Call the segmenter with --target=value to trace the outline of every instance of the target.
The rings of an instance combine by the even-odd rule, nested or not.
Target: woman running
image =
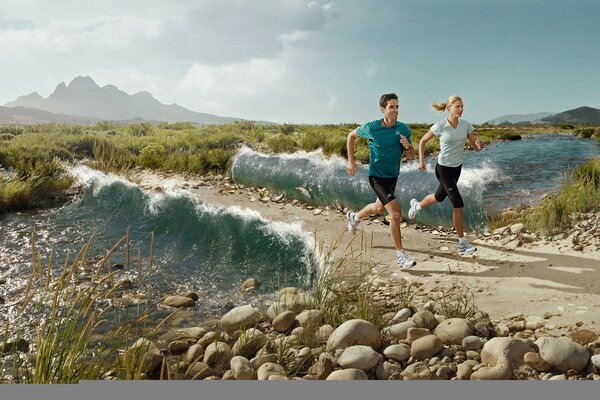
[[[435,169],[436,176],[439,182],[439,186],[436,192],[425,196],[420,202],[413,198],[410,202],[411,206],[408,215],[410,219],[414,219],[417,214],[421,209],[445,200],[447,196],[453,205],[453,222],[459,239],[458,244],[458,253],[473,254],[477,249],[464,237],[463,220],[463,213],[464,203],[457,186],[461,171],[464,158],[464,142],[468,138],[472,146],[476,151],[480,151],[483,147],[481,142],[475,136],[473,127],[467,120],[460,120],[464,107],[462,99],[458,96],[451,96],[445,103],[432,103],[434,109],[441,112],[445,110],[449,112],[448,118],[438,122],[431,126],[430,130],[422,137],[419,143],[419,169],[424,172],[426,168],[424,157],[426,143],[435,136],[440,139],[440,151]]]

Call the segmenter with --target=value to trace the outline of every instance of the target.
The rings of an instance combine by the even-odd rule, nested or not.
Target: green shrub
[[[129,126],[128,129],[129,133],[134,136],[138,137],[145,136],[152,134],[154,132],[154,128],[151,124],[147,123],[143,123],[141,124],[134,124]]]
[[[290,153],[294,152],[298,150],[298,144],[291,138],[282,134],[278,134],[273,136],[269,136],[266,141],[266,146],[267,144],[269,150],[274,153]]]
[[[164,160],[163,155],[165,150],[163,146],[157,143],[150,143],[143,148],[140,153],[139,158],[139,163],[143,166],[149,168],[158,168],[162,165]]]

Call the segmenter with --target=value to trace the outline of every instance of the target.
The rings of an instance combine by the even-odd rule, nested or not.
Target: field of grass
[[[233,159],[240,145],[244,144],[258,151],[269,153],[288,153],[321,149],[325,156],[337,155],[346,158],[346,136],[358,124],[320,125],[260,125],[247,121],[229,124],[201,127],[188,123],[135,124],[124,127],[108,122],[102,122],[94,126],[58,125],[0,126],[0,211],[26,209],[42,206],[49,197],[58,197],[71,183],[70,178],[64,175],[64,164],[82,161],[97,169],[114,172],[125,171],[136,166],[153,169],[202,174],[216,173],[229,174]],[[484,142],[519,139],[521,134],[562,131],[559,127],[517,126],[497,127],[482,126],[477,128],[478,138]],[[369,157],[368,145],[365,139],[359,139],[356,144],[356,159],[367,164]],[[415,146],[429,128],[429,124],[409,124]],[[438,141],[433,140],[427,143],[426,154],[440,150]],[[600,129],[586,128],[577,133],[584,136],[600,135]]]

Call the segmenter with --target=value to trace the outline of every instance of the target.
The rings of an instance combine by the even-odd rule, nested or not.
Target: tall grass
[[[91,239],[68,266],[69,256],[65,259],[63,274],[51,274],[52,256],[47,260],[47,266],[43,266],[32,235],[32,267],[19,313],[10,320],[3,321],[3,341],[6,345],[9,336],[34,338],[31,345],[34,358],[24,356],[16,349],[4,356],[0,365],[0,381],[16,383],[76,383],[82,380],[94,380],[103,379],[108,370],[115,370],[118,377],[141,377],[130,372],[139,370],[143,359],[127,359],[128,364],[118,357],[118,350],[124,348],[126,352],[128,340],[148,333],[145,324],[154,308],[147,306],[144,311],[138,310],[131,314],[111,306],[111,300],[118,292],[121,282],[113,283],[116,272],[111,272],[106,265],[116,245],[96,267],[96,273],[90,285],[76,285],[78,273],[88,264],[86,258]],[[114,325],[107,328],[109,320]]]
[[[569,225],[571,215],[579,213],[583,213],[600,210],[600,156],[598,156],[579,167],[566,176],[566,182],[560,192],[544,200],[540,206],[536,207],[524,216],[524,221],[528,229],[542,233],[549,234],[562,230]]]

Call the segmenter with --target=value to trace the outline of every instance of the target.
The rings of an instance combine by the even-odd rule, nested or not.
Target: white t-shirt
[[[440,152],[438,156],[438,163],[443,166],[452,167],[457,167],[463,164],[464,156],[464,143],[467,138],[467,135],[473,132],[474,130],[473,126],[466,120],[459,120],[458,126],[454,129],[447,119],[444,120],[440,121],[431,126],[430,130],[440,141]]]

